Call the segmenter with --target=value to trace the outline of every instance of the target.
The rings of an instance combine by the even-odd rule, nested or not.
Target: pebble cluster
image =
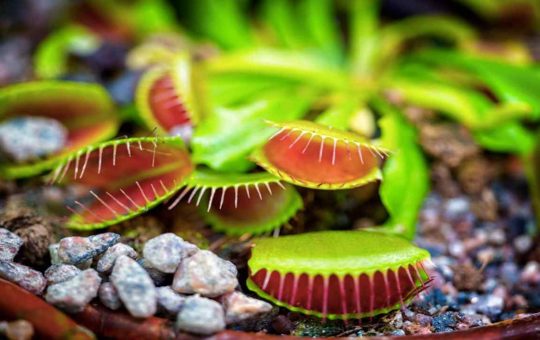
[[[272,309],[270,304],[247,296],[235,290],[238,286],[236,267],[230,262],[222,259],[210,251],[202,250],[172,233],[162,234],[145,242],[142,258],[130,245],[119,243],[120,235],[113,233],[104,233],[87,237],[72,236],[64,238],[49,247],[52,265],[42,273],[13,261],[22,243],[18,236],[4,229],[0,229],[0,277],[15,283],[37,295],[42,295],[46,301],[70,313],[81,312],[93,299],[98,298],[102,304],[113,310],[124,308],[134,317],[143,318],[156,314],[175,319],[177,330],[199,334],[210,335],[223,330],[228,325],[234,324],[268,312]]]

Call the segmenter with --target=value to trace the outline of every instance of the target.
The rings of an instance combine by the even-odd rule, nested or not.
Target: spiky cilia
[[[37,81],[8,86],[0,90],[0,120],[12,118],[19,116],[32,116],[52,118],[60,122],[68,131],[66,144],[62,150],[42,160],[20,164],[4,163],[0,164],[0,173],[3,178],[14,178],[29,177],[53,168],[62,157],[83,147],[109,138],[115,134],[119,124],[118,117],[114,115],[112,101],[104,88],[99,85],[61,81]]]
[[[248,233],[258,234],[274,230],[294,216],[303,205],[301,197],[291,185],[281,183],[279,179],[269,173],[231,174],[218,173],[208,170],[196,170],[186,181],[186,186],[176,199],[170,204],[170,209],[174,208],[184,197],[188,202],[195,201],[197,205],[202,204],[202,213],[204,218],[216,231],[220,231],[230,235],[240,235]]]
[[[429,252],[414,246],[402,238],[381,233],[364,231],[325,231],[286,236],[275,239],[270,238],[257,240],[248,263],[250,274],[247,286],[262,297],[293,311],[330,319],[357,319],[373,316],[397,309],[407,303],[422,290],[426,289],[430,278],[423,265],[429,260]]]
[[[176,137],[145,137],[114,140],[82,149],[70,155],[57,167],[52,176],[52,182],[75,183],[88,188],[89,195],[84,199],[74,201],[69,208],[73,213],[66,226],[76,229],[93,229],[105,227],[133,217],[146,211],[171,196],[184,185],[185,178],[192,172],[193,168],[189,155],[180,138]]]
[[[153,128],[157,127],[157,132],[163,135],[173,134],[177,131],[184,129],[190,129],[198,120],[199,116],[199,112],[194,93],[193,72],[189,55],[181,52],[171,63],[160,64],[148,70],[143,76],[138,86],[136,93],[136,100],[139,113],[146,124],[149,128]]]
[[[346,189],[360,186],[380,178],[379,162],[387,156],[388,151],[367,142],[360,136],[353,133],[337,130],[317,123],[306,121],[295,121],[286,123],[271,123],[279,129],[262,148],[256,151],[253,157],[257,163],[271,173],[284,180],[296,185],[319,189]]]

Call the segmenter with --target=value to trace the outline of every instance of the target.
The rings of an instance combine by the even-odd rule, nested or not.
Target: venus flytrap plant
[[[195,95],[195,82],[190,57],[187,53],[179,53],[174,58],[172,62],[163,64],[150,68],[143,76],[138,85],[136,93],[136,100],[139,114],[149,129],[156,127],[159,135],[181,135],[190,140],[193,127],[200,118],[199,102]]]
[[[356,319],[370,317],[397,309],[408,302],[421,291],[427,288],[429,277],[424,265],[429,261],[429,253],[412,245],[399,237],[364,231],[347,232],[337,231],[327,231],[279,237],[275,239],[256,239],[249,264],[250,272],[248,287],[264,298],[290,310],[329,319]]]
[[[483,81],[494,93],[506,77],[489,80],[468,70],[465,77],[452,76],[425,63],[420,57],[406,61],[408,67],[395,63],[411,39],[434,36],[462,48],[475,39],[475,34],[465,25],[447,18],[419,17],[380,28],[377,1],[356,0],[340,4],[349,11],[348,42],[341,38],[330,1],[311,0],[289,1],[263,1],[259,22],[251,28],[244,1],[203,1],[182,3],[193,21],[186,24],[201,38],[209,37],[226,51],[199,64],[186,52],[174,58],[165,58],[147,71],[137,89],[137,106],[146,126],[161,135],[174,133],[175,128],[195,127],[190,145],[193,157],[178,137],[131,138],[107,142],[80,149],[63,159],[52,176],[55,181],[78,184],[89,187],[88,199],[74,202],[68,226],[80,229],[101,228],[130,218],[170,198],[169,209],[184,201],[198,205],[205,220],[216,230],[232,235],[269,233],[293,217],[304,203],[292,185],[325,190],[350,189],[381,179],[379,195],[390,217],[382,227],[367,231],[330,231],[256,240],[249,263],[250,273],[248,287],[261,296],[291,310],[324,318],[345,319],[370,317],[402,307],[428,286],[430,278],[425,266],[429,260],[429,254],[407,242],[414,236],[418,211],[429,186],[427,167],[416,141],[416,132],[395,109],[378,96],[386,90],[398,90],[413,104],[438,111],[474,130],[478,140],[494,146],[500,134],[507,137],[523,126],[517,121],[525,111],[516,112],[490,100],[474,87]],[[360,109],[377,114],[383,138],[377,142],[353,132],[352,120]],[[200,66],[207,88],[201,90],[193,72]],[[530,104],[531,96],[519,96],[519,103]],[[513,82],[516,96],[522,81]],[[255,172],[257,164],[266,172]],[[512,98],[501,98],[509,104]],[[404,26],[408,34],[400,34]]]
[[[4,178],[14,178],[29,177],[53,168],[62,157],[89,145],[109,138],[116,134],[119,122],[113,111],[112,101],[104,89],[100,85],[57,81],[41,81],[18,84],[6,87],[0,90],[0,119],[4,120],[16,117],[27,116],[43,117],[55,119],[67,129],[68,134],[65,146],[58,152],[48,156],[44,159],[20,164],[6,162],[0,163],[0,172]]]
[[[282,225],[296,214],[303,206],[302,199],[295,189],[290,184],[282,184],[279,179],[266,172],[243,174],[234,173],[228,174],[219,173],[207,170],[197,170],[186,179],[185,186],[176,199],[170,204],[169,209],[173,209],[183,198],[188,202],[195,201],[197,206],[201,205],[201,212],[204,219],[216,230],[230,235],[259,234],[272,231]]]
[[[88,197],[84,200],[75,200],[72,207],[68,207],[73,213],[66,225],[71,228],[91,230],[115,224],[140,214],[170,197],[184,185],[184,180],[194,169],[188,153],[179,137],[141,137],[115,140],[80,149],[63,160],[52,174],[51,182],[77,184],[88,188]]]
[[[263,147],[254,153],[253,158],[264,169],[282,179],[296,185],[319,189],[345,189],[363,185],[367,183],[381,178],[378,166],[388,153],[386,149],[377,147],[365,141],[361,136],[351,133],[330,128],[320,124],[306,121],[296,121],[274,125],[278,130],[267,142]]]

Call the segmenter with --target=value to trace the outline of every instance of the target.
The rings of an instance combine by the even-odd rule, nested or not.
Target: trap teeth
[[[268,173],[226,174],[205,170],[196,170],[186,181],[186,186],[170,204],[169,209],[173,208],[182,200],[200,206],[204,219],[216,230],[230,235],[259,234],[275,230],[295,215],[298,210],[303,206],[301,197],[291,185],[280,183],[279,179]]]
[[[143,76],[137,88],[136,95],[136,101],[141,117],[149,128],[157,127],[157,132],[162,135],[172,135],[179,134],[186,139],[191,138],[191,129],[198,119],[198,111],[193,81],[192,69],[189,55],[185,53],[180,53],[171,64],[157,66],[147,71]]]
[[[171,196],[183,186],[185,178],[192,172],[193,166],[181,140],[174,137],[146,137],[123,139],[107,142],[81,150],[67,157],[53,173],[52,182],[75,183],[88,188],[88,196],[84,199],[74,201],[68,207],[73,213],[68,223],[69,227],[76,229],[93,229],[105,227],[125,220],[146,211]]]
[[[290,310],[329,319],[345,319],[369,317],[398,309],[428,287],[429,277],[422,264],[430,257],[426,251],[416,247],[401,238],[375,232],[359,231],[328,231],[280,237],[276,239],[261,239],[256,241],[248,264],[250,271],[248,287],[262,297]]]
[[[267,142],[264,146],[255,152],[253,159],[262,167],[276,176],[295,185],[318,189],[346,189],[359,186],[381,178],[379,164],[388,155],[386,150],[367,143],[362,137],[351,133],[336,130],[316,123],[305,121],[296,121],[283,124],[272,123],[278,130]]]

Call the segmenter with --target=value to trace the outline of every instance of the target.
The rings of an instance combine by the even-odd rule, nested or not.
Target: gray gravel
[[[158,287],[156,290],[157,294],[158,309],[162,312],[166,314],[172,315],[176,315],[179,311],[183,304],[186,298],[185,296],[181,295],[173,290],[170,286],[166,286],[162,287]]]
[[[6,261],[0,261],[0,278],[2,278],[18,285],[36,295],[41,295],[46,286],[47,282],[45,278],[42,273],[31,268],[17,263]]]
[[[75,236],[63,238],[59,243],[58,252],[58,257],[60,261],[67,264],[82,265],[85,267],[91,265],[91,262],[94,257],[103,253],[117,242],[120,236],[114,233],[104,233],[100,234],[87,237],[89,238]]]
[[[123,306],[119,296],[117,291],[113,284],[109,282],[101,283],[98,293],[100,301],[107,307],[112,310],[116,310]]]
[[[171,280],[172,279],[172,275],[170,274],[164,273],[153,267],[152,266],[148,261],[143,258],[137,260],[137,261],[147,272],[153,281],[156,287],[161,286],[167,285]]]
[[[47,280],[48,285],[59,283],[70,279],[79,274],[81,271],[80,269],[72,265],[62,264],[57,264],[49,267],[44,273],[44,275]]]
[[[183,259],[196,251],[196,247],[187,242],[184,242],[183,239],[172,233],[165,233],[149,240],[145,244],[143,250],[143,256],[153,267],[165,273],[174,273],[180,263]]]
[[[124,255],[134,259],[137,257],[137,252],[131,247],[125,244],[121,243],[117,243],[111,247],[106,250],[97,263],[96,268],[98,272],[103,273],[108,273],[113,267],[116,260],[119,256]]]
[[[177,317],[176,326],[180,330],[197,334],[206,335],[210,335],[225,329],[225,321],[223,308],[219,303],[213,300],[195,295],[196,296],[191,296],[186,299]]]
[[[50,245],[49,246],[48,248],[49,252],[52,266],[53,265],[58,264],[62,264],[62,261],[59,256],[58,251],[60,246],[59,243],[55,243]]]
[[[94,251],[95,255],[101,254],[118,242],[120,235],[115,233],[109,232],[90,236],[89,235],[88,239],[94,246]]]
[[[97,296],[98,291],[101,281],[99,274],[94,269],[87,269],[77,275],[69,280],[49,286],[45,297],[46,301],[70,313],[76,313],[82,311],[87,304],[94,298]]]
[[[75,264],[73,265],[84,263],[92,259],[95,254],[95,246],[88,238],[75,236],[73,237],[67,237],[62,239],[59,243],[58,252],[58,256],[59,260],[63,263],[70,264]]]
[[[174,277],[172,288],[176,291],[183,294],[198,294],[209,297],[216,297],[233,291],[238,284],[236,276],[236,269],[231,262],[222,259],[210,251],[202,250],[198,252],[182,261]]]
[[[236,291],[225,295],[221,298],[221,301],[225,310],[225,320],[227,324],[231,324],[246,320],[263,313],[269,313],[272,309],[272,305],[266,302],[256,299],[247,296],[240,292]]]
[[[4,228],[0,228],[0,260],[5,261],[12,261],[18,252],[23,243],[23,240],[15,234]]]
[[[157,296],[154,284],[147,271],[135,261],[127,256],[123,255],[117,258],[111,275],[110,280],[117,290],[121,300],[130,314],[136,317],[148,317],[155,314],[157,306]]]

